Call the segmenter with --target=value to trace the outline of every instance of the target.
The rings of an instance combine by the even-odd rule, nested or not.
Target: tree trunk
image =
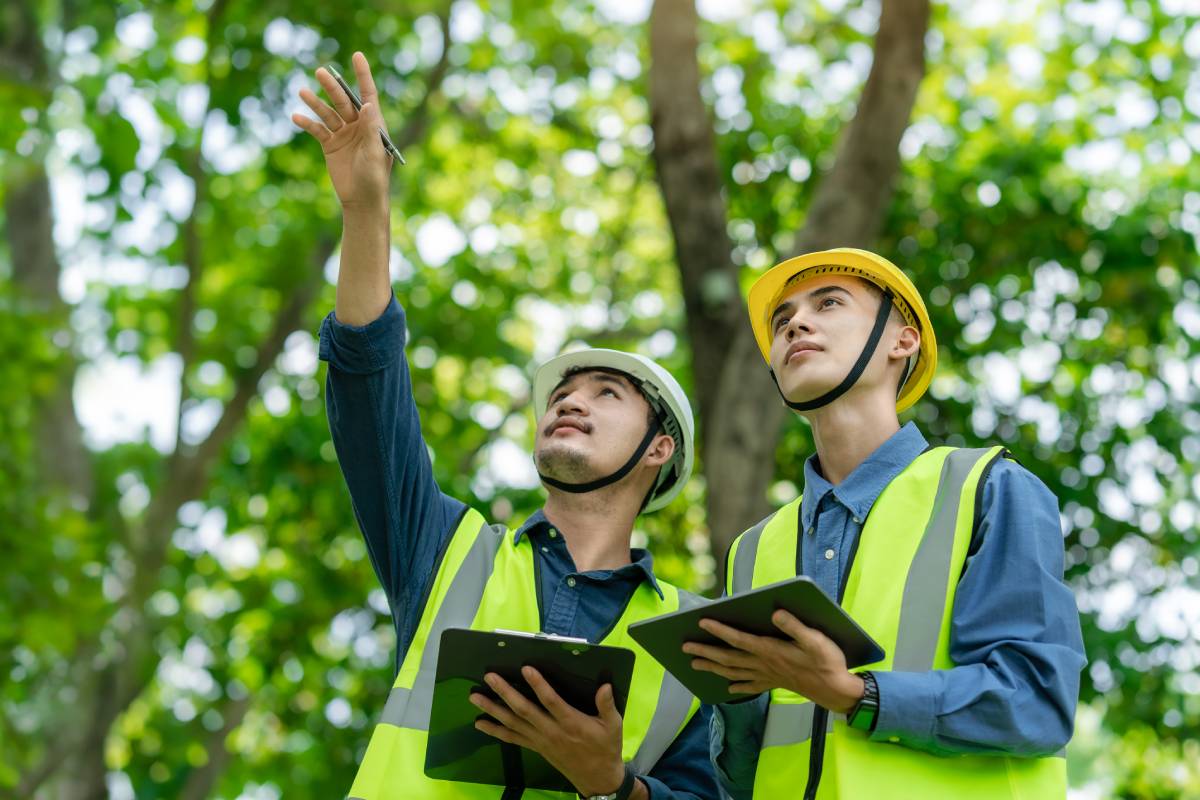
[[[5,205],[5,216],[13,263],[13,279],[22,297],[44,310],[57,313],[62,319],[63,329],[67,329],[65,308],[58,291],[60,265],[55,252],[52,235],[52,210],[49,184],[44,168],[38,165],[10,173]],[[73,358],[67,358],[56,376],[55,387],[42,404],[35,426],[38,474],[53,478],[52,482],[68,491],[76,505],[83,505],[90,499],[92,491],[92,471],[90,457],[84,445],[73,402],[73,383],[77,365]]]
[[[692,350],[700,424],[700,445],[707,481],[707,518],[719,578],[724,578],[724,555],[734,537],[770,511],[765,493],[775,472],[775,449],[786,413],[754,342],[733,261],[711,120],[700,93],[700,74],[696,53],[698,20],[693,0],[656,0],[651,16],[649,90],[657,175],[673,233]],[[844,133],[834,167],[821,178],[803,229],[798,233],[796,254],[838,246],[869,247],[878,232],[892,196],[891,186],[899,164],[898,144],[907,124],[925,68],[924,39],[929,19],[929,0],[884,0],[875,46],[875,58],[854,118]]]

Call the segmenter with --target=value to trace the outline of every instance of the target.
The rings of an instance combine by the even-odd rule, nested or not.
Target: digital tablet
[[[464,782],[574,792],[573,785],[536,752],[502,742],[473,728],[478,719],[492,719],[469,701],[470,693],[478,692],[499,700],[483,679],[486,673],[495,672],[533,701],[541,705],[519,671],[526,665],[536,668],[563,699],[586,714],[596,715],[595,694],[603,683],[611,683],[616,707],[623,716],[634,667],[634,652],[626,648],[589,644],[586,640],[514,631],[478,631],[451,627],[442,633],[430,719],[424,773],[431,778]]]
[[[737,595],[633,624],[628,629],[632,637],[703,702],[720,703],[747,698],[746,694],[734,694],[729,691],[729,680],[713,673],[692,669],[691,662],[695,657],[682,651],[682,645],[688,641],[723,646],[729,645],[699,627],[699,621],[706,617],[753,634],[787,638],[771,621],[772,614],[779,609],[787,610],[805,624],[823,632],[841,648],[851,669],[884,659],[885,652],[866,632],[808,577],[801,576]]]

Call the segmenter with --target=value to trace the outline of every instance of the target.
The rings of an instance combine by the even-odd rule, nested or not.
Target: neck
[[[579,495],[550,488],[544,510],[546,516],[562,535],[578,571],[582,572],[604,569],[615,569],[630,563],[630,541],[634,523],[640,506],[641,494],[635,499],[626,486],[628,480],[623,480],[612,486]]]
[[[851,391],[828,406],[803,414],[811,425],[822,473],[831,484],[838,485],[885,442],[901,428],[895,410],[895,399],[884,392],[876,392],[866,395]]]

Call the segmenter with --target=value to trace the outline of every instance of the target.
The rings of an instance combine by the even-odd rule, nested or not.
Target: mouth
[[[546,431],[546,435],[552,437],[560,434],[565,435],[573,433],[579,433],[586,434],[590,432],[588,426],[581,421],[571,418],[561,418],[548,427]]]
[[[795,359],[801,358],[809,354],[817,352],[821,349],[816,345],[810,342],[796,342],[787,350],[784,360],[785,364],[790,363]]]

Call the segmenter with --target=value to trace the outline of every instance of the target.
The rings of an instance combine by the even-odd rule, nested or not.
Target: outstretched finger
[[[291,118],[294,123],[322,143],[326,142],[331,136],[330,131],[322,124],[303,115],[298,113],[294,113]]]
[[[355,71],[361,97],[364,105],[371,102],[375,102],[377,97],[377,91],[369,65],[363,53],[359,51],[353,54],[352,61]]]
[[[315,93],[305,88],[300,90],[299,95],[301,99],[321,120],[329,131],[336,131],[345,125],[344,120],[329,106],[318,98]]]
[[[347,122],[354,122],[358,117],[358,113],[351,102],[347,94],[333,77],[323,66],[316,70],[316,77],[328,96],[333,102],[339,116]]]

